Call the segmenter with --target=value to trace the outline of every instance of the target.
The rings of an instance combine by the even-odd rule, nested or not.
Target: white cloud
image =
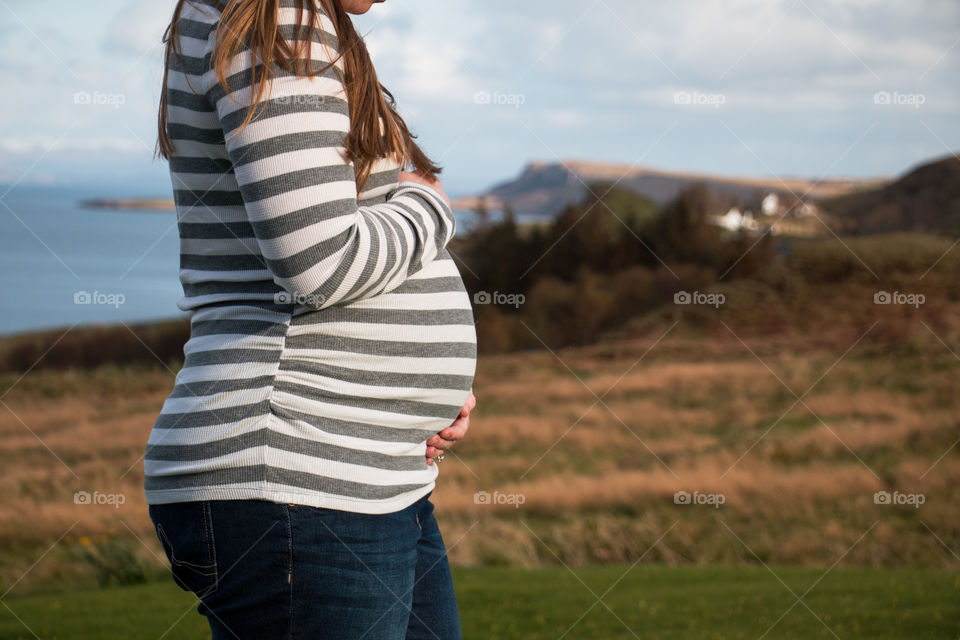
[[[147,149],[141,141],[134,138],[101,137],[97,138],[67,138],[59,139],[39,137],[30,138],[6,138],[0,139],[0,150],[13,154],[30,155],[69,151],[112,151],[142,155],[147,153]]]
[[[477,89],[470,76],[463,66],[465,55],[464,45],[455,40],[439,41],[400,31],[390,26],[378,28],[367,40],[368,48],[383,83],[400,99],[401,94],[417,101],[425,100],[451,102],[461,102],[472,97]]]
[[[587,126],[591,123],[594,117],[591,113],[580,110],[572,109],[549,108],[543,112],[543,118],[549,123],[554,126],[562,127]]]
[[[173,15],[176,0],[151,0],[147,2],[135,0],[128,3],[118,11],[108,25],[107,36],[102,44],[106,50],[123,54],[142,55],[152,51],[161,45],[162,36]]]
[[[529,2],[457,0],[389,0],[354,20],[366,38],[382,82],[394,92],[401,110],[426,147],[445,152],[446,174],[464,189],[482,187],[549,147],[557,154],[603,159],[632,158],[675,121],[682,121],[644,161],[650,164],[705,170],[751,171],[751,156],[738,155],[736,143],[708,108],[685,109],[673,102],[676,91],[698,91],[726,96],[719,114],[732,126],[777,134],[760,138],[764,161],[774,170],[818,174],[836,158],[835,140],[856,140],[868,122],[887,118],[891,126],[878,125],[836,169],[849,173],[896,173],[928,152],[960,147],[960,85],[955,80],[960,70],[960,4],[952,0],[718,0],[702,1],[606,0],[596,5],[575,0],[533,0]],[[54,49],[52,54],[19,22],[3,23],[0,47],[0,83],[19,89],[5,103],[0,129],[0,150],[8,157],[29,158],[76,120],[72,155],[55,149],[49,156],[83,156],[82,148],[105,150],[97,158],[148,156],[143,142],[152,144],[160,85],[160,40],[175,0],[99,0],[97,13],[76,2],[8,0],[19,16]],[[127,97],[123,109],[76,109],[71,98],[75,91],[99,91]],[[879,90],[925,95],[922,109],[877,108],[871,97]],[[478,91],[524,97],[523,109],[482,107],[473,103]],[[894,127],[899,118],[911,128]]]

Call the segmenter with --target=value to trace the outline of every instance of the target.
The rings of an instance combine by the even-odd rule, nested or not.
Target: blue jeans
[[[446,551],[428,494],[410,506],[397,512],[376,515],[258,500],[214,500],[148,505],[148,511],[170,564],[174,581],[183,589],[194,593],[200,600],[197,611],[208,619],[214,640],[461,640],[460,622]]]

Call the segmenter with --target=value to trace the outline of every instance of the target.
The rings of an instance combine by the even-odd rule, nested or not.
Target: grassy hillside
[[[910,231],[938,233],[955,238],[960,232],[960,158],[952,155],[945,158],[922,165],[910,171],[892,183],[868,190],[846,194],[824,200],[822,204],[826,211],[836,217],[847,232],[862,234],[888,233],[895,231]]]
[[[479,401],[469,434],[443,465],[434,498],[454,564],[531,566],[636,561],[680,565],[773,563],[824,566],[840,559],[843,566],[915,566],[956,568],[960,537],[954,493],[960,479],[956,400],[960,395],[960,360],[937,337],[915,322],[909,339],[891,349],[881,322],[863,335],[850,327],[838,327],[831,337],[741,336],[723,328],[706,336],[698,326],[663,324],[648,336],[589,347],[489,356],[480,361],[475,387]],[[9,411],[0,414],[0,493],[0,589],[11,585],[53,544],[53,548],[17,585],[18,594],[46,588],[50,583],[111,584],[137,581],[160,552],[143,500],[141,458],[147,435],[174,378],[171,372],[105,367],[92,371],[36,371],[18,381],[12,374],[0,379]],[[925,496],[921,506],[875,504],[876,491]],[[675,504],[676,491],[725,496],[723,505]],[[122,505],[74,503],[75,491],[123,495]],[[955,333],[942,335],[947,345],[959,343]]]

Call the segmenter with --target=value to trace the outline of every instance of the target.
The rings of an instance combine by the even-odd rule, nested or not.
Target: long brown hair
[[[311,74],[309,54],[318,14],[317,1],[334,24],[344,69],[341,77],[346,88],[350,117],[350,129],[345,141],[348,159],[354,162],[358,192],[362,190],[369,178],[374,160],[393,156],[403,168],[413,165],[413,171],[435,178],[442,170],[417,145],[412,134],[397,111],[393,95],[379,82],[366,46],[339,0],[297,0],[297,25],[294,32],[294,47],[283,37],[279,29],[280,0],[213,0],[221,12],[211,62],[218,81],[227,89],[226,71],[231,59],[245,43],[256,60],[263,63],[254,67],[251,90],[256,95],[238,131],[247,126],[255,116],[254,108],[261,100],[272,77],[270,71],[274,62],[284,69],[301,76],[318,75],[323,69]],[[167,132],[167,78],[173,54],[183,58],[177,44],[178,24],[185,0],[178,0],[172,18],[163,37],[166,47],[164,76],[158,118],[158,139],[155,155],[169,160],[176,150]],[[303,19],[305,7],[308,15],[307,25]],[[381,132],[380,117],[386,130]]]

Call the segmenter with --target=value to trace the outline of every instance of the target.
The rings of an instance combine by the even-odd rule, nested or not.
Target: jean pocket
[[[184,590],[192,592],[202,598],[215,592],[218,586],[218,575],[210,507],[207,501],[150,505],[149,510],[157,536],[169,561],[174,582]]]

